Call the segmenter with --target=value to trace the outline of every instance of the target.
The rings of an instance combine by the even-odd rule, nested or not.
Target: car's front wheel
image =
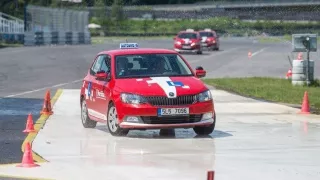
[[[208,135],[212,133],[214,131],[215,127],[216,120],[216,116],[214,113],[214,122],[209,126],[202,126],[194,127],[193,129],[197,135]]]
[[[109,106],[108,112],[107,123],[108,129],[111,135],[116,136],[126,136],[128,134],[129,130],[127,129],[123,129],[119,127],[118,122],[118,117],[116,108],[114,104],[112,102]]]
[[[87,106],[85,99],[83,99],[81,105],[81,117],[82,123],[85,128],[95,128],[97,123],[97,122],[90,119],[88,115],[88,111]]]

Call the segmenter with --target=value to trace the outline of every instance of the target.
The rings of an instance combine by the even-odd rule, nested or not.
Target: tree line
[[[21,17],[23,14],[23,8],[25,4],[29,4],[34,5],[50,7],[63,7],[78,6],[82,7],[103,6],[111,6],[115,3],[123,5],[146,5],[167,4],[186,4],[200,2],[206,0],[84,0],[80,3],[75,3],[59,0],[0,0],[0,12],[2,12],[11,15]]]

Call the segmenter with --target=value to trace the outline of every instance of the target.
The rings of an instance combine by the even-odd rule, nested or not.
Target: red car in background
[[[219,50],[220,46],[220,41],[218,36],[216,32],[210,29],[206,29],[198,31],[201,37],[202,48],[203,47],[204,47],[210,50]]]
[[[118,136],[125,136],[131,130],[191,128],[199,135],[208,135],[214,131],[216,120],[216,116],[213,99],[210,89],[202,82],[200,78],[206,76],[206,71],[201,67],[197,67],[194,72],[185,59],[178,53],[172,50],[164,49],[139,49],[137,43],[120,43],[120,49],[105,51],[98,53],[87,73],[84,79],[79,96],[79,102],[81,106],[81,117],[82,123],[85,128],[95,128],[98,122],[106,123],[111,135]]]
[[[174,50],[177,52],[181,53],[185,52],[189,52],[193,53],[202,54],[201,38],[199,33],[195,31],[192,29],[188,29],[185,31],[180,31],[174,39]]]

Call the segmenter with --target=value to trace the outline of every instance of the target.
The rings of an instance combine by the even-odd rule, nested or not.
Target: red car
[[[106,123],[110,133],[116,136],[121,135],[125,135],[131,130],[189,128],[193,128],[196,133],[200,135],[208,135],[214,131],[216,117],[211,92],[199,78],[206,76],[206,71],[201,67],[197,67],[195,73],[185,59],[178,53],[172,50],[164,49],[139,49],[137,43],[121,43],[120,49],[100,52],[95,58],[83,81],[80,94],[81,114],[82,123],[85,128],[95,128],[98,122]]]
[[[206,29],[204,30],[198,31],[201,37],[201,40],[202,46],[211,50],[219,50],[220,46],[220,41],[218,36],[216,32],[210,29]]]
[[[180,31],[174,39],[174,50],[177,52],[181,53],[185,52],[189,52],[193,53],[202,54],[201,38],[199,33],[195,31],[192,29],[188,29],[185,31]]]

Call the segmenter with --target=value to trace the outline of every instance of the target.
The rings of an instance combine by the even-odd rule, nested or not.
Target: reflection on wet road
[[[26,136],[27,135],[22,132],[25,128],[28,113],[32,113],[34,122],[39,118],[39,113],[42,107],[43,100],[41,99],[12,98],[5,98],[0,100],[0,152],[1,156],[0,160],[0,164],[11,163],[16,163],[20,162],[22,157],[21,146]]]

